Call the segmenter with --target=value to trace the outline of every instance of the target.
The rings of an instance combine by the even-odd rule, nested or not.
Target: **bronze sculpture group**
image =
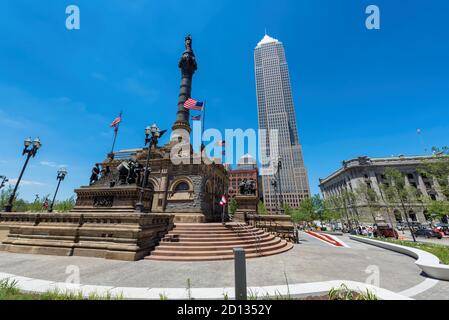
[[[239,184],[239,191],[240,195],[256,195],[256,182],[253,180],[243,179]]]

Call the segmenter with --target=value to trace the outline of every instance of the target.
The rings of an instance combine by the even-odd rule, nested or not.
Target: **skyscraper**
[[[278,130],[280,169],[276,174],[262,176],[263,192],[264,200],[267,208],[273,210],[281,203],[287,204],[294,208],[299,206],[301,200],[310,196],[309,185],[297,128],[288,67],[282,42],[281,42],[265,34],[263,39],[259,42],[254,52],[259,129],[266,129],[268,134],[271,130]],[[267,133],[266,144],[270,146],[270,137]],[[266,156],[272,156],[269,149]]]

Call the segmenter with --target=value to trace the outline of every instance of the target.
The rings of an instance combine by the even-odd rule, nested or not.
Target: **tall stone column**
[[[172,136],[172,140],[178,140],[180,137],[184,140],[190,136],[191,129],[189,123],[189,111],[184,108],[184,104],[191,96],[192,79],[194,74],[197,69],[197,65],[195,55],[192,49],[192,39],[189,34],[185,39],[185,50],[179,62],[179,66],[182,75],[180,89],[179,93],[177,113],[176,120],[172,128],[173,131]]]

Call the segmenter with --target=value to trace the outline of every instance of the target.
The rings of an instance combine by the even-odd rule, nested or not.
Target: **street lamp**
[[[271,185],[273,186],[275,194],[276,202],[276,206],[277,206],[281,205],[279,203],[279,199],[277,189],[277,181],[278,180],[274,179],[271,181]]]
[[[8,202],[5,206],[5,212],[10,212],[12,211],[13,203],[17,190],[27,165],[31,157],[35,157],[37,153],[37,152],[41,147],[42,146],[41,141],[37,138],[33,140],[30,139],[32,138],[28,138],[24,140],[24,148],[22,154],[23,155],[27,154],[27,157],[23,167],[12,194],[11,195]]]
[[[282,161],[280,157],[278,160],[278,168],[277,172],[278,174],[278,178],[279,196],[279,203],[281,214],[283,210],[283,199],[281,183],[281,176],[280,172],[282,168]]]
[[[0,176],[0,189],[1,189],[5,186],[8,181],[9,180],[5,177],[7,176]]]
[[[63,168],[63,169],[58,170],[57,174],[57,178],[58,182],[56,190],[50,207],[48,210],[49,213],[53,212],[53,205],[54,207],[56,197],[61,183],[65,178],[67,174],[67,170]]]
[[[149,145],[146,163],[144,171],[144,176],[141,182],[140,194],[138,203],[136,203],[136,211],[144,213],[144,202],[143,204],[144,188],[146,187],[149,173],[151,172],[151,168],[149,166],[150,161],[151,157],[151,147],[157,147],[158,141],[167,130],[160,131],[156,124],[152,124],[154,125],[148,126],[145,130],[145,146]]]

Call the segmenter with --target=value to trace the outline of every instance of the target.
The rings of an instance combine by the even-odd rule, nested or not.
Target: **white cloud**
[[[68,166],[69,165],[63,164],[58,164],[54,162],[48,161],[40,161],[40,164],[43,166],[45,166],[53,168],[67,168]]]
[[[25,180],[21,180],[20,185],[23,186],[44,186],[47,184],[36,181]],[[16,178],[12,179],[9,179],[9,184],[11,185],[15,185],[17,183],[18,179]]]

